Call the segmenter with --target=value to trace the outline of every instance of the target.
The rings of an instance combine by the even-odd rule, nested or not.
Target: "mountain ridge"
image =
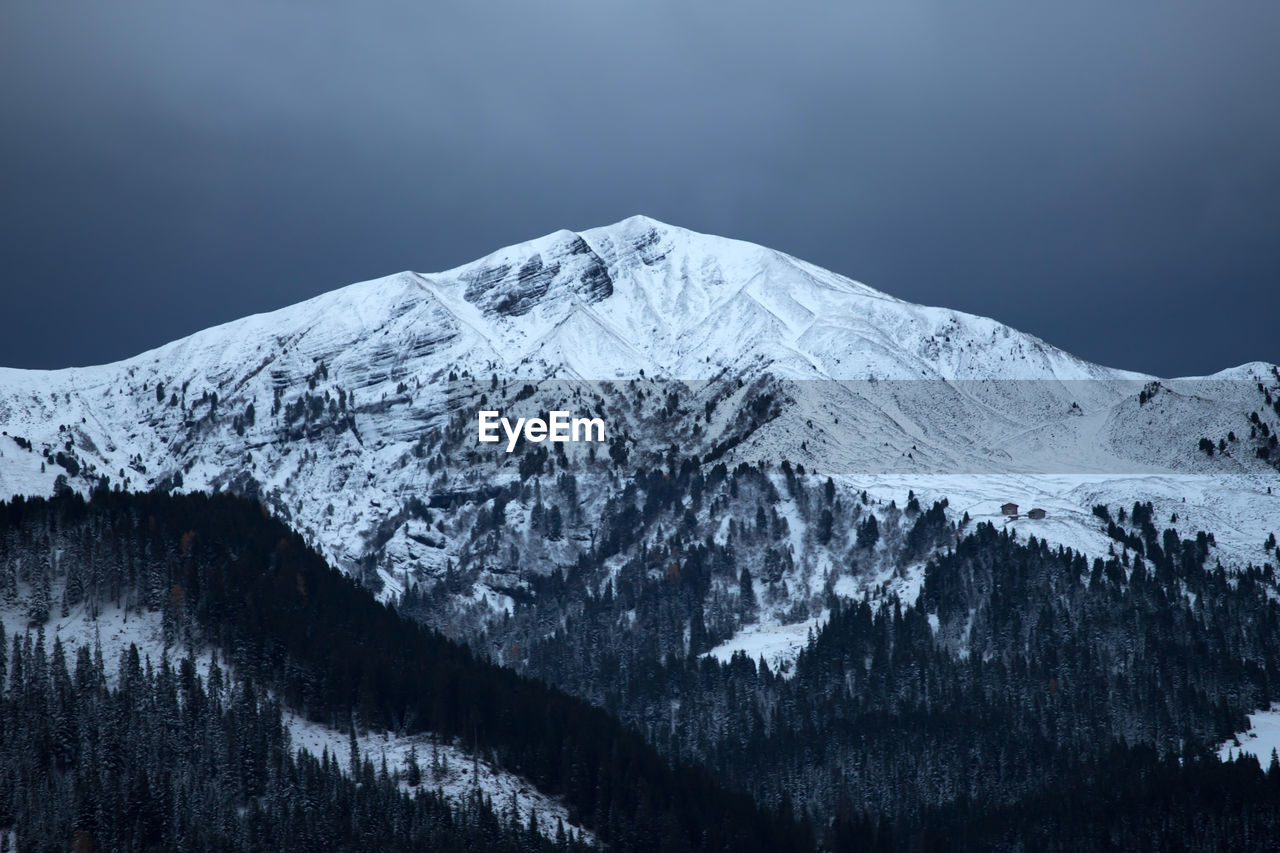
[[[501,249],[481,258],[438,273],[424,273],[407,270],[347,285],[281,308],[260,312],[219,324],[122,359],[104,364],[50,369],[0,368],[0,378],[11,381],[23,376],[44,377],[143,362],[149,357],[174,356],[182,349],[215,337],[227,337],[227,333],[265,331],[290,319],[310,317],[323,307],[327,323],[350,326],[347,316],[362,317],[361,304],[371,302],[402,311],[412,307],[411,294],[426,293],[461,321],[475,327],[474,320],[457,311],[460,300],[450,293],[461,282],[520,258],[527,260],[558,247],[556,241],[586,245],[599,261],[606,255],[624,266],[637,259],[649,267],[666,256],[644,263],[650,235],[678,235],[681,240],[721,249],[729,248],[792,266],[798,274],[819,283],[826,289],[854,297],[879,301],[895,307],[935,312],[944,317],[977,322],[1053,350],[1075,362],[1106,372],[1108,376],[1151,380],[1159,378],[1151,374],[1105,367],[1081,358],[1032,335],[1017,330],[998,321],[954,309],[936,308],[909,302],[781,252],[739,240],[703,234],[663,223],[638,214],[611,225],[578,232],[563,229]],[[712,307],[722,310],[733,299],[741,294],[785,324],[786,320],[754,293],[747,292],[754,280],[748,280]],[[1168,377],[1186,379],[1219,377],[1225,374],[1274,367],[1260,360],[1230,367],[1204,377]],[[620,235],[632,235],[637,227],[648,229],[635,239],[641,247],[620,256],[616,246]],[[684,334],[709,319],[713,312],[708,312],[674,334]],[[382,325],[365,321],[359,325],[360,331],[370,333],[382,330]],[[393,290],[404,290],[405,300],[392,299]],[[577,311],[592,303],[575,302],[572,307]],[[700,376],[671,376],[680,379],[704,379]],[[823,378],[857,378],[848,375]],[[811,306],[797,306],[811,313]],[[298,329],[302,335],[311,329]]]
[[[346,571],[377,576],[393,596],[418,572],[436,576],[463,557],[472,508],[450,509],[444,530],[421,531],[406,506],[520,481],[515,456],[476,457],[474,434],[456,420],[486,392],[513,405],[523,383],[594,380],[539,393],[523,405],[563,403],[571,392],[609,416],[634,465],[656,464],[669,445],[736,464],[788,459],[875,495],[948,495],[975,514],[996,513],[1003,492],[1072,493],[1063,543],[1105,547],[1084,502],[1146,499],[1161,477],[1240,477],[1239,494],[1260,500],[1274,473],[1244,447],[1209,458],[1195,448],[1201,436],[1245,435],[1264,384],[1280,384],[1276,367],[1254,362],[1202,380],[1167,380],[1095,365],[988,318],[911,304],[772,249],[634,217],[603,228],[552,232],[438,274],[403,272],[341,288],[288,307],[231,321],[113,364],[48,372],[0,369],[0,428],[15,441],[0,444],[0,495],[43,494],[62,488],[234,490],[262,500]],[[577,534],[585,541],[616,477],[576,449],[564,462],[590,473]],[[1250,542],[1265,535],[1265,501],[1219,537],[1231,562],[1247,562]],[[1138,476],[1136,484],[1101,492],[1079,479],[1112,474]],[[1205,513],[1214,512],[1214,486],[1205,486]],[[759,424],[742,421],[754,406],[763,417]],[[555,561],[573,561],[562,543]]]

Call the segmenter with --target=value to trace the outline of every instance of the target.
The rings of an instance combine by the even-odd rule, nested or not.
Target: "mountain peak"
[[[1151,425],[1160,412],[1132,391],[1093,387],[1073,409],[1058,380],[1150,379],[1092,365],[988,318],[907,303],[777,251],[637,216],[581,232],[561,230],[509,247],[455,269],[435,274],[401,273],[339,289],[291,307],[218,326],[113,365],[51,372],[0,371],[0,493],[49,494],[61,474],[77,489],[105,483],[131,488],[231,489],[260,497],[319,543],[334,562],[350,570],[385,542],[378,531],[407,497],[457,489],[461,455],[444,468],[427,446],[474,435],[458,428],[453,380],[480,380],[489,392],[506,394],[547,379],[598,380],[618,418],[635,412],[638,435],[646,435],[655,394],[640,395],[615,380],[688,380],[707,391],[692,409],[705,449],[722,453],[738,427],[751,421],[751,396],[767,387],[778,391],[779,412],[733,451],[742,461],[785,458],[837,471],[917,469],[986,470],[999,459],[1028,458],[1030,445],[1059,447],[1074,469],[1109,470],[1113,451],[1136,463],[1194,472],[1210,464],[1262,465],[1251,457],[1210,460],[1193,444],[1203,435],[1249,434],[1247,425],[1231,413],[1256,407],[1254,382],[1221,383],[1201,394],[1161,397],[1190,412],[1164,428]],[[416,527],[399,540],[401,568],[427,553],[439,563],[459,556],[462,538],[445,548],[435,534]],[[665,440],[695,444],[699,433],[666,425]],[[1264,379],[1268,365],[1247,365],[1226,375]],[[783,407],[791,387],[807,389]]]
[[[634,231],[651,230],[669,230],[673,229],[683,231],[689,230],[667,224],[644,214],[635,214],[611,225],[603,226],[604,230]]]

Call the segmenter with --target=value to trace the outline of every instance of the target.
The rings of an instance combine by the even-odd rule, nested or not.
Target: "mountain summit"
[[[507,370],[557,373],[587,379],[630,378],[640,372],[678,378],[706,378],[714,369],[758,359],[769,363],[776,372],[823,379],[910,378],[1051,378],[1068,379],[1138,377],[1095,367],[996,322],[958,312],[912,305],[782,253],[744,242],[704,235],[637,216],[611,226],[580,232],[561,231],[508,248],[440,275],[405,275],[422,290],[415,311],[445,313],[425,318],[430,329],[445,328]]]
[[[945,495],[975,515],[992,514],[1011,496],[1050,505],[1054,512],[1038,534],[1094,551],[1107,547],[1087,509],[1096,501],[1167,498],[1243,557],[1278,512],[1265,488],[1277,480],[1256,418],[1280,419],[1267,402],[1280,380],[1273,365],[1250,364],[1216,378],[1170,381],[1094,365],[990,319],[908,303],[782,253],[745,242],[705,235],[637,216],[607,227],[551,233],[439,274],[402,273],[342,288],[290,307],[217,326],[113,365],[52,371],[0,370],[0,494],[45,494],[64,488],[231,490],[254,496],[302,532],[339,568],[379,580],[390,595],[466,561],[476,511],[494,512],[495,495],[539,467],[518,454],[484,454],[466,417],[479,404],[552,406],[570,399],[609,420],[611,456],[577,449],[558,464],[578,473],[572,532],[521,572],[537,574],[574,560],[627,471],[665,463],[674,447],[704,461],[802,464],[859,491]],[[458,595],[502,606],[482,579]],[[1191,491],[1169,477],[1209,478]],[[547,381],[580,383],[572,388],[536,389]],[[519,517],[516,505],[501,499],[506,519]]]

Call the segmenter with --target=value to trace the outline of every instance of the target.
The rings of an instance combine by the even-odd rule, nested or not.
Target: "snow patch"
[[[514,809],[520,821],[527,825],[532,814],[536,814],[540,833],[554,840],[557,819],[563,823],[567,831],[591,844],[596,842],[591,832],[571,822],[568,809],[559,801],[542,793],[526,780],[477,757],[453,744],[439,743],[429,735],[398,736],[385,732],[368,732],[356,737],[361,759],[369,758],[377,769],[385,762],[389,773],[401,772],[401,790],[408,792],[415,790],[404,779],[410,763],[410,752],[415,749],[424,789],[439,791],[450,801],[463,802],[477,790],[491,799],[496,812],[508,815]],[[350,735],[309,720],[285,710],[284,718],[294,748],[304,750],[318,758],[326,751],[349,773]]]
[[[1273,705],[1267,710],[1260,710],[1248,716],[1250,723],[1249,728],[1221,746],[1218,751],[1219,758],[1224,761],[1232,759],[1241,754],[1251,754],[1257,757],[1264,769],[1268,766],[1273,750],[1280,752],[1280,705]]]
[[[774,624],[751,624],[743,627],[735,633],[733,637],[709,651],[705,654],[727,664],[738,651],[744,652],[754,663],[762,657],[773,671],[787,677],[794,674],[794,662],[809,640],[814,635],[825,625],[830,615],[830,611],[825,610],[819,615],[801,622],[786,625]]]

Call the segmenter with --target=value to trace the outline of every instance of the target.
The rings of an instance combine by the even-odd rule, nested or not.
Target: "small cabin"
[[[1006,503],[1001,506],[1001,511],[1003,515],[1014,517],[1018,516],[1018,505],[1015,503]]]
[[[1027,516],[1030,519],[1044,519],[1046,516],[1046,511],[1041,508],[1034,508],[1028,511]]]

